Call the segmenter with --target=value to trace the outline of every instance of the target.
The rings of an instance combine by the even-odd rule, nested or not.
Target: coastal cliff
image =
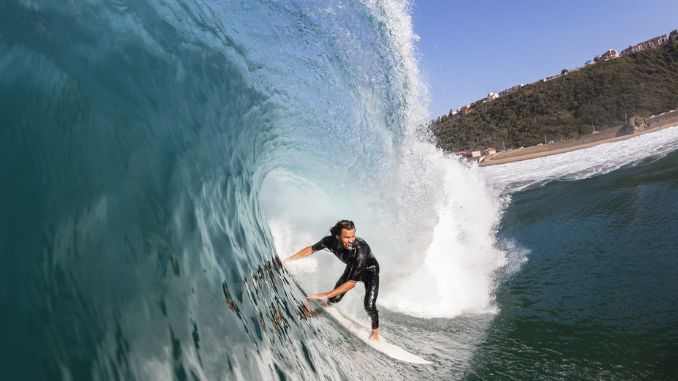
[[[559,77],[523,86],[507,94],[481,102],[477,102],[457,112],[437,118],[431,125],[431,129],[440,147],[450,152],[489,147],[514,148],[552,141],[558,141],[577,138],[610,128],[618,128],[625,124],[626,118],[631,116],[648,117],[678,107],[678,42],[673,31],[669,43],[659,48],[626,55],[583,67],[575,71],[564,70]]]

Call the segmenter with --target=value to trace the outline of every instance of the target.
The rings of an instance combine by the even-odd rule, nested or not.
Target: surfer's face
[[[338,237],[337,235],[338,240],[342,243],[343,247],[347,249],[351,249],[353,244],[355,240],[355,229],[350,230],[346,229],[342,229],[341,233]]]

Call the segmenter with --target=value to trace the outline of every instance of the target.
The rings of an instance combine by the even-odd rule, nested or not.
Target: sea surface
[[[601,379],[628,380],[634,379],[669,380],[678,377],[678,203],[678,150],[651,156],[629,163],[611,172],[577,180],[558,180],[511,194],[511,203],[503,215],[498,234],[499,241],[507,240],[529,251],[520,270],[500,284],[496,296],[500,312],[494,319],[482,344],[478,346],[467,379]]]
[[[397,1],[97,1],[6,0],[0,3],[0,305],[0,380],[225,380],[672,379],[678,378],[678,261],[675,246],[678,241],[678,127],[578,153],[480,169],[436,149],[425,127],[428,118],[427,87],[419,72],[409,3]],[[381,266],[379,305],[383,337],[433,362],[432,366],[400,363],[372,350],[322,313],[308,317],[303,302],[306,294],[331,290],[343,267],[331,254],[320,252],[283,268],[279,260],[325,236],[330,226],[343,217],[355,220],[358,235],[370,244]],[[363,288],[360,284],[337,307],[356,320],[368,321],[362,307]]]

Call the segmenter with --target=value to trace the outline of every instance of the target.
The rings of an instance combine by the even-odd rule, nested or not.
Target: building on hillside
[[[459,113],[463,114],[469,111],[471,106],[472,105],[463,105],[465,106],[461,106],[457,111]]]
[[[460,151],[455,153],[456,155],[465,160],[469,162],[479,162],[481,161],[486,157],[478,150],[474,151]]]
[[[599,60],[600,61],[606,61],[611,59],[618,58],[619,56],[618,52],[614,49],[609,49],[604,53],[600,55]]]
[[[629,47],[621,52],[622,55],[625,55],[639,52],[651,49],[657,48],[668,43],[668,38],[665,34],[657,37],[647,40],[635,45]]]
[[[486,100],[493,100],[498,98],[500,96],[496,93],[492,92],[490,92],[486,98]]]
[[[483,154],[486,156],[492,155],[496,154],[496,149],[492,147],[489,147],[483,151]]]
[[[511,93],[515,91],[524,86],[524,84],[520,83],[522,84],[517,85],[499,92],[498,95],[499,96],[503,96]]]

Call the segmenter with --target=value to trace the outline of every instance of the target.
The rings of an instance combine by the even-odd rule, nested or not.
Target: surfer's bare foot
[[[370,340],[378,341],[380,340],[379,333],[379,329],[372,329],[371,333],[369,337]]]

